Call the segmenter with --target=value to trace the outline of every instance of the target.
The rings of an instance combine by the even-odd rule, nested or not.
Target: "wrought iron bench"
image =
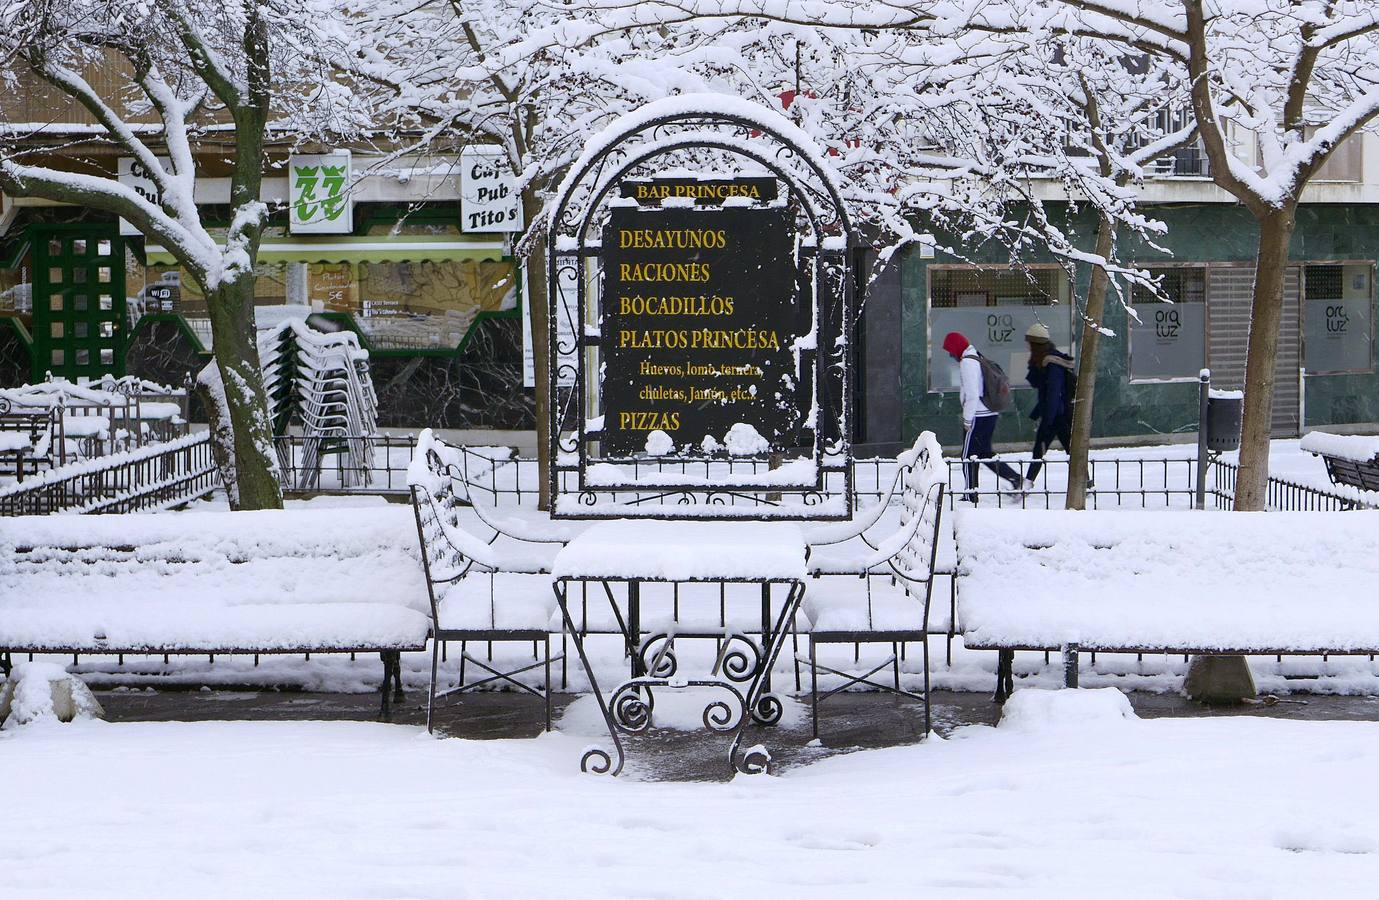
[[[440,442],[428,428],[420,434],[408,475],[432,622],[432,666],[428,692],[427,727],[432,730],[436,700],[449,694],[465,692],[500,683],[531,694],[543,700],[546,730],[551,728],[551,663],[564,660],[564,655],[551,656],[550,641],[553,621],[558,615],[549,575],[551,562],[560,546],[559,542],[525,542],[506,537],[493,528],[482,538],[476,532],[485,525],[468,504],[461,470],[456,464],[460,450]],[[545,649],[531,663],[503,669],[467,652],[470,640],[486,643],[519,642]],[[444,693],[438,689],[439,665],[447,641],[461,642],[460,684]],[[538,668],[544,669],[543,687],[533,687],[516,677]],[[487,673],[487,677],[466,684],[465,665],[474,665]]]
[[[1302,449],[1322,458],[1325,463],[1328,474],[1333,484],[1350,486],[1362,491],[1379,492],[1379,438],[1359,436],[1336,435],[1319,432],[1311,432],[1302,439],[1300,445]]]
[[[53,451],[63,446],[60,410],[55,407],[30,407],[18,405],[10,397],[0,396],[0,474],[13,477],[18,481],[46,466],[51,468]]]
[[[114,655],[122,666],[125,655],[186,656],[305,654],[379,653],[383,663],[382,714],[388,716],[392,699],[402,696],[400,653],[425,649],[430,623],[420,608],[424,591],[406,508],[237,513],[189,513],[161,516],[80,517],[18,517],[0,520],[0,662],[7,668],[14,654]]]
[[[938,570],[943,498],[948,469],[933,433],[921,433],[913,448],[899,457],[897,478],[901,486],[901,512],[895,528],[874,536],[874,529],[863,529],[854,538],[819,549],[812,546],[808,569],[812,579],[804,600],[810,639],[811,704],[814,734],[818,734],[818,705],[841,692],[860,684],[920,700],[924,707],[924,733],[928,734],[931,724],[929,693],[929,636],[933,582]],[[817,649],[822,644],[890,643],[892,656],[859,675],[818,664]],[[900,679],[900,649],[907,643],[921,643],[923,652],[923,692],[918,695],[902,689]],[[818,683],[819,671],[843,678],[841,685],[820,694]],[[872,678],[888,667],[894,674],[890,685]],[[885,521],[879,516],[872,524]]]
[[[1379,582],[1379,513],[1339,512],[1098,511],[961,510],[957,514],[960,630],[967,650],[998,650],[996,701],[1003,701],[1013,689],[1012,657],[1016,651],[1063,652],[1067,685],[1076,686],[1080,653],[1219,655],[1369,655],[1379,652],[1379,606],[1374,603],[1374,585]],[[1326,567],[1315,564],[1325,555],[1331,560]],[[1344,558],[1329,551],[1346,546]]]

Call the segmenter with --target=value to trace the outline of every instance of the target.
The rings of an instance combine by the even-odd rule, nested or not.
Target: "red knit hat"
[[[970,342],[961,333],[955,332],[950,332],[944,338],[942,344],[943,349],[955,358],[960,358],[965,351],[970,346]]]

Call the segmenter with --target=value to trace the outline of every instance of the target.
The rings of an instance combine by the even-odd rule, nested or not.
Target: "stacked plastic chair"
[[[377,423],[377,399],[369,372],[368,355],[352,332],[322,333],[311,328],[302,320],[289,320],[261,338],[259,348],[274,434],[283,435],[295,420],[303,435],[301,457],[296,461],[296,489],[309,490],[318,487],[324,457],[335,456],[343,488],[358,487],[372,484]],[[279,441],[280,463],[284,471],[292,471],[289,446]]]

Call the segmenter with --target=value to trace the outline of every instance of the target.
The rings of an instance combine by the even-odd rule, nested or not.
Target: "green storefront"
[[[257,260],[255,310],[260,334],[287,318],[305,317],[324,330],[354,330],[370,353],[385,424],[425,423],[454,427],[530,427],[531,400],[522,387],[521,291],[515,265],[500,235],[462,233],[456,204],[357,204],[351,235],[290,235],[285,223],[269,223]],[[165,250],[138,237],[121,237],[117,223],[84,213],[47,208],[12,226],[0,242],[0,388],[55,376],[77,381],[130,374],[175,386],[209,359],[211,337],[207,302],[192,279]],[[80,221],[41,221],[64,216]]]
[[[1216,384],[1238,388],[1243,381],[1256,232],[1249,214],[1235,205],[1203,203],[1153,207],[1150,212],[1169,226],[1155,241],[1172,255],[1165,255],[1133,236],[1122,240],[1123,257],[1164,276],[1164,288],[1174,304],[1158,302],[1141,292],[1128,298],[1140,321],[1133,320],[1122,302],[1110,296],[1104,325],[1115,333],[1101,341],[1094,423],[1095,437],[1167,439],[1197,429],[1197,371],[1211,366]],[[996,248],[974,250],[964,261],[912,247],[901,257],[898,292],[900,299],[899,376],[903,441],[931,428],[949,445],[960,442],[961,428],[952,363],[938,346],[949,330],[963,331],[981,349],[1006,366],[1016,387],[1025,385],[1024,331],[1035,320],[1047,325],[1060,346],[1072,352],[1091,270],[1081,265],[1072,279],[1050,258],[1030,259],[1027,273],[1008,270],[1008,256]],[[1379,256],[1379,206],[1309,205],[1300,210],[1292,247],[1276,382],[1274,428],[1280,437],[1323,426],[1367,430],[1379,423],[1379,381],[1374,367],[1375,263]],[[997,441],[1019,445],[1033,439],[1032,390],[1015,392],[1020,415],[1003,416]],[[1088,249],[1093,244],[1093,221],[1082,215],[1072,222]],[[885,350],[873,343],[866,352],[873,357]]]

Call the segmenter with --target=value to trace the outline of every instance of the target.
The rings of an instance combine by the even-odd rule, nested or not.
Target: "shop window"
[[[14,316],[25,320],[32,315],[33,297],[29,262],[26,258],[20,260],[11,269],[0,265],[0,316]]]
[[[930,266],[929,271],[929,384],[932,391],[957,390],[959,369],[940,345],[948,332],[961,332],[981,353],[1001,365],[1010,376],[1013,388],[1027,387],[1024,376],[1029,353],[1023,336],[1032,324],[1046,325],[1056,346],[1068,352],[1072,335],[1069,281],[1062,268],[1048,267],[1026,269]]]
[[[1309,374],[1368,373],[1373,371],[1373,292],[1374,270],[1370,263],[1304,266],[1304,365]]]
[[[306,302],[316,311],[355,313],[360,311],[357,280],[351,263],[316,263],[305,266]]]
[[[358,302],[358,323],[376,347],[400,349],[448,349],[456,347],[464,338],[479,312],[516,308],[514,267],[512,261],[445,261],[406,263],[359,263]]]
[[[1206,361],[1206,339],[1205,266],[1149,268],[1149,272],[1159,280],[1159,294],[1137,284],[1132,290],[1132,300],[1129,312],[1129,371],[1131,380],[1155,381],[1197,378]]]
[[[136,295],[132,295],[129,316],[132,321],[144,314],[175,312],[182,314],[188,326],[210,347],[209,308],[204,294],[189,273],[174,265],[152,265],[142,269],[143,283]],[[300,315],[300,312],[288,308],[287,267],[281,263],[258,264],[255,268],[255,294],[254,299],[256,322],[259,330],[274,327],[289,315]]]

